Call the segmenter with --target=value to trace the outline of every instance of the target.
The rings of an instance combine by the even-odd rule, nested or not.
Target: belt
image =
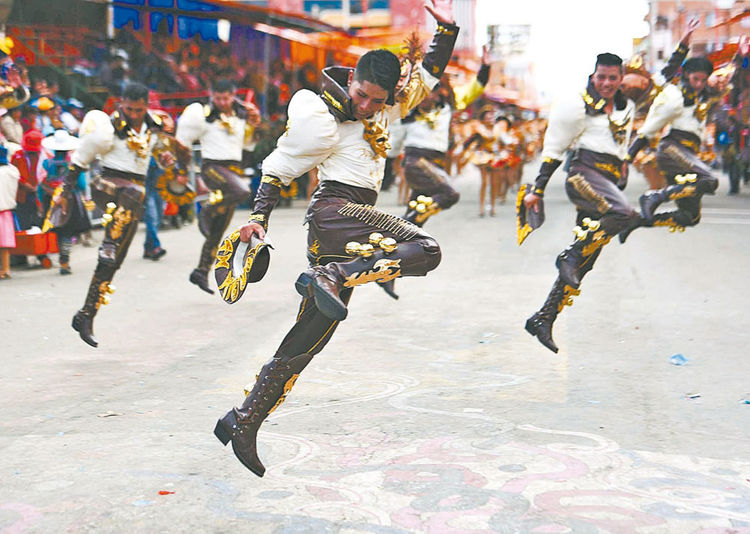
[[[145,181],[145,175],[138,174],[110,168],[106,167],[102,167],[101,174],[103,177],[116,178],[120,178],[125,179],[142,185]]]

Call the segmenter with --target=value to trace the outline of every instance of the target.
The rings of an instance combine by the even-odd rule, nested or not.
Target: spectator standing
[[[16,205],[16,196],[20,174],[16,167],[8,163],[6,147],[0,145],[0,280],[10,279],[10,250],[16,246],[13,210]]]
[[[144,250],[143,255],[144,259],[149,259],[157,261],[166,254],[166,250],[162,248],[158,236],[158,231],[160,227],[164,210],[164,202],[159,193],[156,187],[157,180],[165,171],[160,168],[152,156],[146,176],[145,183],[145,203],[144,222],[146,226],[146,238],[144,242]]]
[[[71,151],[77,148],[79,144],[78,138],[72,136],[65,130],[59,129],[53,135],[42,139],[42,146],[55,154],[53,157],[44,161],[43,166],[47,172],[47,176],[41,187],[42,191],[42,207],[45,211],[49,206],[56,188],[62,184],[69,166]],[[76,188],[71,206],[71,216],[66,224],[56,227],[53,231],[58,235],[60,274],[67,275],[72,273],[70,265],[70,255],[73,237],[79,234],[90,230],[91,226],[80,196],[81,188],[80,178]]]
[[[44,162],[49,156],[46,150],[42,147],[41,143],[43,136],[39,130],[30,130],[24,134],[22,141],[22,149],[13,154],[10,162],[19,169],[20,179],[17,194],[17,200],[16,213],[21,230],[27,230],[35,226],[41,228],[43,221],[40,201],[38,197],[38,188],[45,179],[47,172],[44,167]],[[51,259],[45,254],[36,256],[43,267],[47,269],[52,267]]]

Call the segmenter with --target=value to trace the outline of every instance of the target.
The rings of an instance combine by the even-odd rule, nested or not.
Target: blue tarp
[[[144,16],[149,22],[149,27],[152,32],[156,31],[162,21],[165,19],[169,35],[174,33],[175,16],[171,14],[149,11],[145,11],[126,7],[120,4],[158,8],[179,9],[187,11],[210,12],[216,11],[221,13],[221,7],[216,5],[193,0],[116,0],[114,7],[114,26],[119,29],[132,23],[135,30],[141,29],[144,24]],[[204,40],[218,40],[218,24],[217,20],[204,19],[186,16],[176,16],[178,36],[183,39],[189,39],[198,34]]]

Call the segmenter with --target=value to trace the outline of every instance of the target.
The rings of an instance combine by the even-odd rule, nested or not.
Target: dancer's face
[[[623,78],[621,66],[597,65],[596,69],[592,77],[593,84],[596,90],[602,98],[607,99],[613,98],[621,83]]]
[[[232,105],[234,101],[235,96],[233,92],[213,92],[212,97],[213,103],[216,109],[220,112],[227,113],[232,109]]]
[[[707,83],[708,79],[708,75],[704,72],[692,72],[687,75],[688,82],[691,88],[697,92],[701,92],[705,87]]]
[[[358,120],[371,118],[376,113],[384,108],[389,95],[388,91],[380,86],[367,81],[360,81],[352,79],[349,86],[348,94],[351,100],[351,109],[354,116]]]
[[[123,113],[132,124],[140,124],[143,120],[146,114],[147,108],[147,102],[144,100],[137,100],[123,99],[121,106]]]

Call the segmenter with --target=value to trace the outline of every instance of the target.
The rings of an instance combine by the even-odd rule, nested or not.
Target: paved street
[[[477,173],[472,168],[457,180],[463,200],[453,209],[430,220],[427,228],[443,246],[443,263],[426,278],[398,279],[399,302],[389,299],[374,283],[356,290],[348,317],[324,351],[305,369],[285,404],[268,419],[259,436],[260,455],[269,471],[257,479],[211,434],[217,418],[242,400],[242,390],[273,352],[293,321],[299,301],[292,284],[305,264],[304,203],[273,212],[270,237],[275,246],[268,275],[231,307],[186,282],[198,258],[201,239],[196,226],[161,233],[168,254],[158,263],[142,259],[142,228],[116,281],[117,292],[95,320],[99,349],[87,347],[70,327],[70,318],[83,301],[97,250],[74,246],[71,277],[36,269],[14,271],[12,280],[0,282],[1,365],[0,378],[0,530],[2,534],[62,532],[249,532],[261,534],[532,533],[750,533],[750,403],[750,335],[747,300],[750,293],[750,191],[729,198],[726,179],[715,197],[706,197],[702,224],[675,235],[662,228],[635,231],[625,246],[609,243],[572,307],[565,309],[554,326],[560,354],[551,354],[523,330],[524,320],[541,305],[555,277],[554,256],[571,241],[574,213],[556,173],[547,193],[547,223],[520,248],[516,245],[513,197],[493,217],[477,218]],[[380,207],[401,215],[393,192],[382,194]],[[646,185],[635,175],[627,191],[634,203]],[[683,367],[670,364],[669,357],[680,352],[689,360]],[[243,210],[235,216],[235,226],[247,218]]]

